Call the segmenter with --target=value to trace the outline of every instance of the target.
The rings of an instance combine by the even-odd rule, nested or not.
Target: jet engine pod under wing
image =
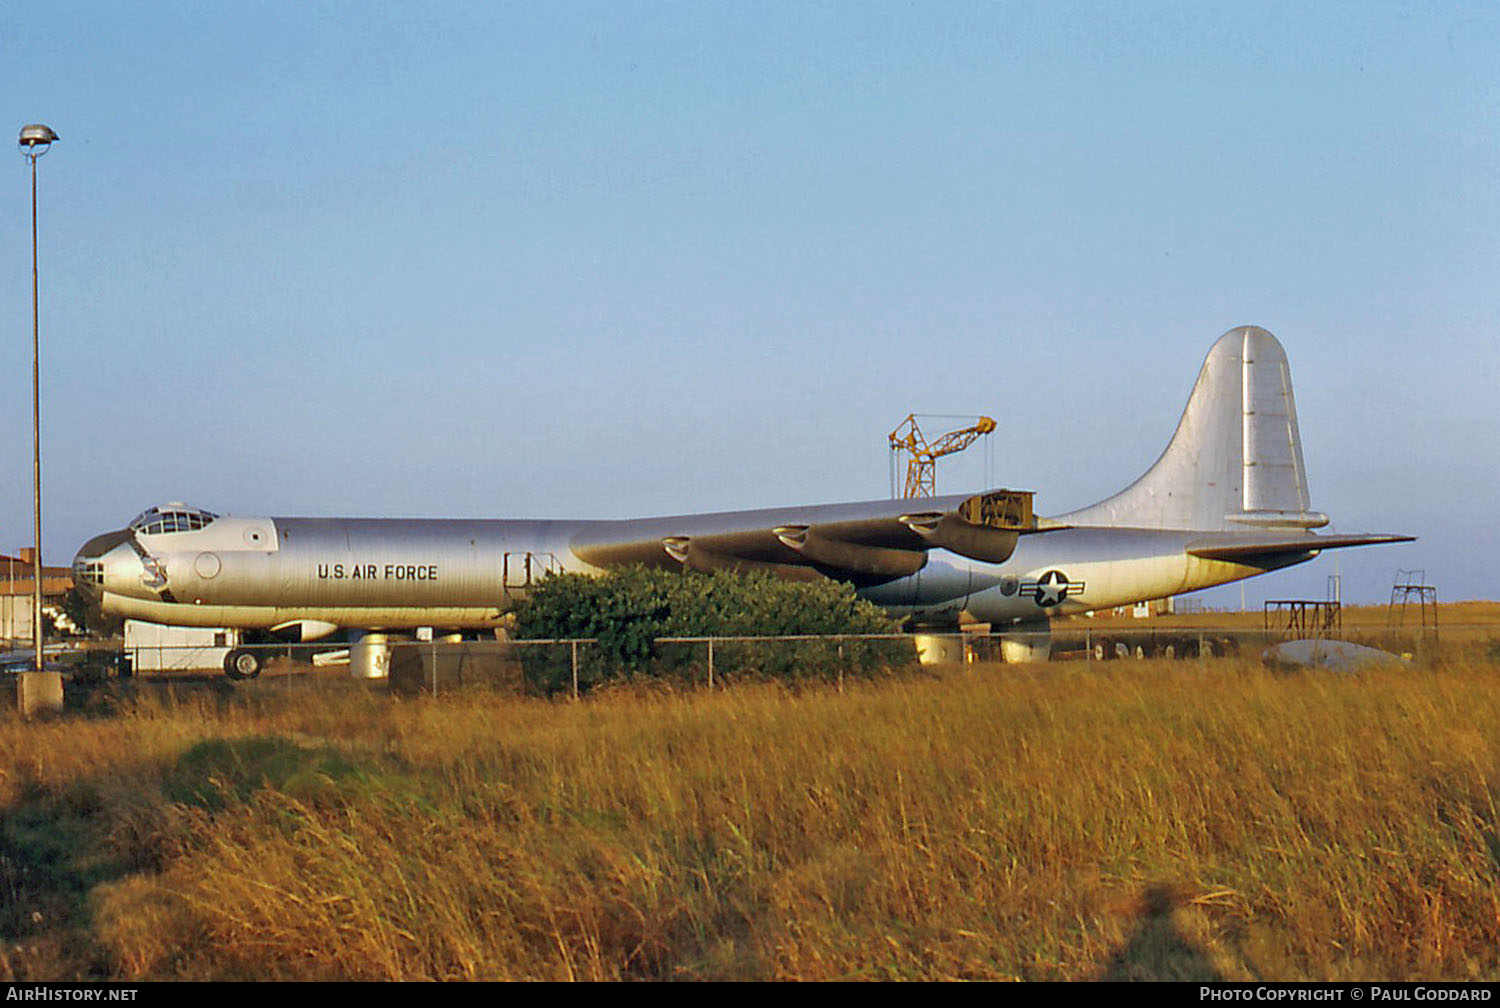
[[[723,570],[768,572],[786,580],[818,580],[819,574],[815,570],[762,557],[768,552],[764,534],[752,533],[740,536],[672,536],[664,538],[660,545],[667,555],[687,569],[703,572],[711,572]]]
[[[840,530],[835,526],[790,525],[778,527],[775,531],[782,544],[798,551],[808,562],[821,568],[849,575],[888,579],[909,576],[922,568],[926,562],[925,551],[864,543],[848,537],[859,529]]]
[[[572,551],[583,561],[604,569],[628,564],[708,570],[731,568],[767,570],[790,579],[824,576],[870,585],[912,575],[925,566],[927,551],[938,547],[984,562],[1001,563],[1011,555],[1021,534],[1036,530],[1031,492],[1001,489],[978,495],[725,513],[590,524],[573,538]]]
[[[900,520],[925,540],[928,546],[946,549],[970,559],[991,563],[1002,563],[1013,554],[1020,535],[1038,530],[1032,506],[1033,492],[1001,489],[965,498],[955,510],[947,512],[920,512],[903,515]]]

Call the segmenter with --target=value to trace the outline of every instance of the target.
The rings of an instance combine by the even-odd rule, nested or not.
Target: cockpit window
[[[173,502],[163,506],[150,508],[138,515],[130,524],[130,529],[137,533],[150,535],[199,530],[212,523],[218,516],[210,512],[177,502]]]

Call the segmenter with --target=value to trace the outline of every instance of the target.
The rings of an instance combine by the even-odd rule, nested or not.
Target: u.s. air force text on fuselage
[[[317,579],[322,580],[373,580],[380,579],[388,581],[438,581],[438,564],[371,564],[334,562],[317,564]]]

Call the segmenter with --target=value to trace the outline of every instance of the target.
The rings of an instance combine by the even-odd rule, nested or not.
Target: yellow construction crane
[[[910,457],[907,464],[903,498],[936,497],[935,476],[936,460],[940,457],[962,451],[980,437],[992,433],[996,428],[995,420],[982,415],[970,426],[948,432],[929,443],[921,432],[916,414],[910,414],[889,436],[890,448],[896,452],[906,452]]]

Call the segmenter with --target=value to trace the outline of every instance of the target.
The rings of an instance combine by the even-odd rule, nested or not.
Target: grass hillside
[[[1280,675],[1232,661],[985,667],[795,694],[767,685],[674,694],[615,691],[570,704],[477,693],[403,702],[344,679],[252,683],[244,687],[123,697],[93,716],[0,725],[0,971],[5,978],[716,979],[953,978],[1500,979],[1500,666],[1482,653],[1420,669]]]

